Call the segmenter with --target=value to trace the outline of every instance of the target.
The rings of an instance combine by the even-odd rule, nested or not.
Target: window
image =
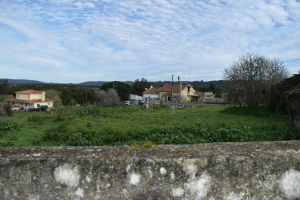
[[[37,104],[38,109],[40,106],[40,104]]]
[[[18,100],[19,98],[19,93],[18,95]]]
[[[190,87],[188,87],[188,92],[190,92]]]
[[[50,105],[50,103],[47,104]]]

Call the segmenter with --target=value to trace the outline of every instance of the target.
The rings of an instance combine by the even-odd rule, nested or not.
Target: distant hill
[[[46,84],[46,83],[39,81],[32,80],[20,79],[7,79],[9,84]],[[6,79],[4,78],[0,78],[0,80]]]
[[[76,84],[78,85],[82,85],[97,86],[101,86],[106,83],[108,82],[106,81],[88,81],[86,82]]]
[[[186,81],[182,81],[184,85],[189,83],[192,85],[196,84],[198,88],[199,87],[205,87],[209,86],[210,82],[214,83],[217,87],[224,87],[226,82],[227,81],[221,80],[216,80],[212,81],[192,81],[190,82]],[[20,79],[7,79],[10,85],[11,84],[33,84],[31,85],[38,84],[62,84],[60,83],[51,83],[53,82],[48,83],[34,80]],[[73,85],[77,87],[83,86],[84,87],[99,87],[108,82],[109,81],[89,81],[80,83],[76,84],[70,83],[68,85]],[[153,86],[157,86],[157,87],[166,85],[167,83],[171,83],[171,81],[155,81],[157,82],[153,82]],[[130,85],[131,85],[135,82],[133,81],[121,81]],[[0,80],[3,80],[3,78],[0,78]],[[178,82],[174,82],[175,84]],[[65,84],[63,85],[67,85],[68,84]]]

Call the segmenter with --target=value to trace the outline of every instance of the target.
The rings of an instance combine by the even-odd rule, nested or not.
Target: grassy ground
[[[279,140],[300,139],[300,131],[292,127],[288,126],[288,116],[279,114],[269,113],[264,107],[254,110],[243,107],[234,107],[227,105],[221,106],[205,107],[183,110],[173,110],[166,107],[157,107],[153,110],[138,110],[131,106],[123,107],[97,108],[93,106],[77,108],[76,107],[68,108],[54,112],[16,113],[10,118],[11,124],[17,122],[23,124],[1,132],[0,145],[5,146],[44,146],[67,145],[81,146],[92,145],[121,145],[126,144],[131,145],[138,144],[140,145],[149,140],[156,144],[184,144],[208,142],[225,142],[229,141],[236,142],[264,140]],[[4,118],[2,118],[2,127],[4,123]]]

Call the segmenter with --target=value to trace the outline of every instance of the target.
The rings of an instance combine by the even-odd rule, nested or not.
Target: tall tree
[[[153,83],[149,82],[146,78],[143,77],[143,78],[140,79],[142,80],[136,79],[132,86],[132,93],[138,95],[142,96],[144,91],[145,91],[145,88],[149,89]]]
[[[194,91],[198,91],[198,86],[194,83],[193,88],[196,90]]]
[[[224,79],[228,81],[226,90],[228,94],[227,93],[227,98],[229,102],[236,104],[242,104],[244,101],[248,107],[254,108],[258,108],[260,103],[266,103],[269,101],[271,90],[271,86],[276,84],[285,79],[289,74],[287,69],[280,60],[276,59],[269,59],[264,56],[259,55],[251,53],[247,53],[246,55],[240,56],[239,60],[234,62],[230,67],[224,70]]]
[[[128,100],[131,92],[131,86],[128,84],[122,82],[116,81],[112,82],[109,82],[104,84],[99,88],[102,90],[108,91],[110,89],[114,89],[116,90],[118,95],[122,101]]]
[[[10,93],[9,89],[10,91],[8,80],[6,79],[2,79],[4,80],[0,80],[0,95],[2,95],[9,94]]]

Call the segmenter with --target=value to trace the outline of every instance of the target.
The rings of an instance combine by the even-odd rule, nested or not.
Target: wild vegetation
[[[135,107],[130,106],[126,107],[102,107],[94,105],[78,106],[63,106],[55,108],[47,112],[25,113],[16,113],[11,117],[1,117],[0,121],[1,131],[0,146],[49,146],[62,145],[79,146],[102,145],[142,145],[147,142],[153,144],[191,144],[217,142],[232,142],[265,141],[291,140],[300,139],[300,134],[299,130],[288,125],[288,115],[277,114],[268,111],[267,107],[260,107],[254,110],[247,107],[233,107],[228,105],[184,110],[172,110],[165,106],[158,107],[154,107],[154,110],[140,110]]]
[[[239,60],[235,62],[228,68],[224,69],[224,78],[227,82],[226,90],[227,94],[226,99],[227,97],[228,102],[235,104],[240,105],[245,103],[248,107],[253,108],[257,108],[261,103],[268,104],[270,99],[272,90],[272,86],[279,83],[288,77],[289,73],[287,69],[279,59],[269,59],[264,56],[259,55],[251,53],[247,53],[246,55],[240,56]]]

